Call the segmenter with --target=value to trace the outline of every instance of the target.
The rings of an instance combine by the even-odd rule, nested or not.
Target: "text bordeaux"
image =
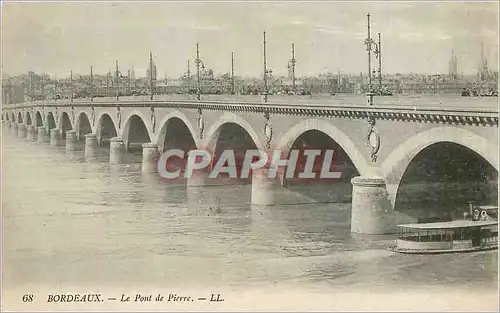
[[[102,295],[100,294],[49,294],[48,297],[47,302],[62,302],[60,303],[67,302],[103,302]]]

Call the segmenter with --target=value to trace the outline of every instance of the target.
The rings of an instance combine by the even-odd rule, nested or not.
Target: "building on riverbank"
[[[91,81],[90,75],[83,75],[73,74],[72,80],[69,76],[57,78],[46,75],[32,74],[30,83],[29,75],[22,75],[2,80],[2,97],[3,103],[18,103],[33,98],[38,99],[53,99],[57,97],[64,99],[70,99],[72,91],[74,98],[90,97],[91,93],[94,97],[115,96],[117,92],[117,81],[120,96],[127,95],[142,95],[149,94],[151,80],[147,77],[136,77],[129,72],[125,75],[121,75],[117,77],[111,73],[105,74],[94,74]],[[381,85],[394,94],[411,95],[436,94],[452,94],[459,95],[464,88],[475,92],[479,95],[498,90],[498,71],[489,71],[487,77],[476,75],[465,76],[461,74],[453,77],[448,74],[425,75],[421,74],[387,74],[382,76]],[[367,92],[369,84],[367,76],[362,73],[357,75],[347,74],[328,74],[295,78],[295,88],[298,93],[328,93],[363,94]],[[232,76],[228,73],[217,75],[210,69],[201,71],[199,86],[202,94],[227,94],[256,95],[264,92],[264,86],[262,77],[250,77]],[[153,86],[155,94],[195,94],[198,85],[197,76],[192,74],[175,78],[155,79]],[[288,77],[269,75],[268,80],[268,92],[275,94],[287,94],[292,92],[293,80]],[[379,81],[372,78],[372,84],[373,88],[379,88]]]
[[[3,80],[2,83],[2,104],[12,104],[21,103],[25,101],[25,92],[24,87],[22,83],[18,81],[7,80],[7,81]]]

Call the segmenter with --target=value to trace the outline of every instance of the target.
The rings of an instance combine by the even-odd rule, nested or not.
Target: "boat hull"
[[[460,253],[477,252],[481,251],[485,251],[498,250],[498,245],[494,245],[496,246],[475,247],[471,248],[457,249],[435,250],[418,250],[404,249],[393,246],[388,247],[388,250],[394,252],[406,254],[439,254]]]

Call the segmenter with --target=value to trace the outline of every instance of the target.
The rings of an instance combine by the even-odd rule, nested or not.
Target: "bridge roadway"
[[[224,136],[239,130],[243,137],[251,139],[246,147],[254,146],[266,151],[279,150],[287,152],[304,134],[316,131],[332,139],[351,161],[359,176],[352,178],[352,198],[351,231],[372,234],[392,232],[396,223],[414,221],[396,212],[394,208],[403,176],[416,156],[424,151],[445,143],[452,143],[475,152],[498,172],[498,98],[487,97],[433,96],[408,96],[374,97],[374,106],[367,106],[367,96],[341,95],[324,95],[302,96],[269,96],[266,104],[260,96],[202,95],[198,102],[195,96],[181,95],[155,96],[153,101],[146,96],[111,98],[94,98],[93,102],[88,98],[70,100],[36,101],[4,106],[2,110],[3,124],[13,135],[42,143],[48,141],[52,145],[66,145],[67,150],[75,150],[75,140],[85,137],[85,156],[92,158],[95,148],[107,139],[110,143],[110,163],[121,163],[123,156],[133,144],[143,144],[143,172],[155,171],[155,161],[163,150],[192,142],[194,147],[216,151]],[[259,205],[272,205],[274,200],[271,190],[275,184],[266,180],[267,168],[253,172],[252,187],[252,203]],[[190,185],[203,184],[203,180],[192,179]],[[183,136],[184,144],[171,137]]]
[[[450,110],[457,109],[477,109],[494,112],[498,112],[498,97],[464,97],[453,95],[396,95],[394,96],[374,97],[374,106],[394,107],[442,109],[445,108]],[[333,96],[326,94],[314,94],[309,96],[268,95],[268,105],[279,105],[310,106],[358,106],[365,107],[367,104],[367,97],[363,95],[339,94]],[[256,105],[263,104],[262,96],[258,95],[201,95],[200,102],[213,103],[249,104]],[[124,102],[142,102],[147,103],[151,101],[149,96],[121,96],[118,101],[115,97],[95,97],[92,102],[97,103]],[[155,95],[153,101],[178,102],[188,101],[186,102],[198,101],[195,95],[170,94],[168,95]],[[43,104],[50,105],[60,103],[66,103],[70,101],[69,99],[61,99],[59,100],[51,100],[27,102],[23,104],[11,105],[4,105],[4,107],[18,106],[20,105]],[[77,104],[90,102],[90,98],[74,98],[73,103]]]

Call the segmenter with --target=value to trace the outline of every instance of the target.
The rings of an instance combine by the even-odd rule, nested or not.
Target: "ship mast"
[[[90,70],[90,99],[92,103],[93,101],[93,91],[94,87],[93,76],[93,68],[91,65]]]
[[[190,62],[188,59],[187,66],[187,72],[188,88],[188,94],[190,94],[191,90],[191,78],[190,74],[191,76],[190,67]]]
[[[58,88],[57,80],[57,76],[54,76],[54,97],[56,101],[57,99],[57,86]]]
[[[231,85],[232,83],[231,90],[231,94],[234,95],[235,93],[235,88],[234,71],[234,54],[232,51],[231,56]]]
[[[129,96],[131,92],[131,72],[129,69],[127,72],[128,89],[127,87],[128,90]]]
[[[70,101],[73,102],[74,93],[73,84],[73,74],[71,69],[70,71],[70,91],[71,93],[70,97]]]
[[[109,86],[110,72],[108,72],[106,76],[106,97],[110,96],[109,95]]]
[[[44,75],[42,72],[41,79],[41,96],[42,100],[45,100],[44,85]]]
[[[32,79],[33,73],[31,72],[29,72],[29,86],[30,100],[32,103],[33,99],[33,95],[32,84]]]

